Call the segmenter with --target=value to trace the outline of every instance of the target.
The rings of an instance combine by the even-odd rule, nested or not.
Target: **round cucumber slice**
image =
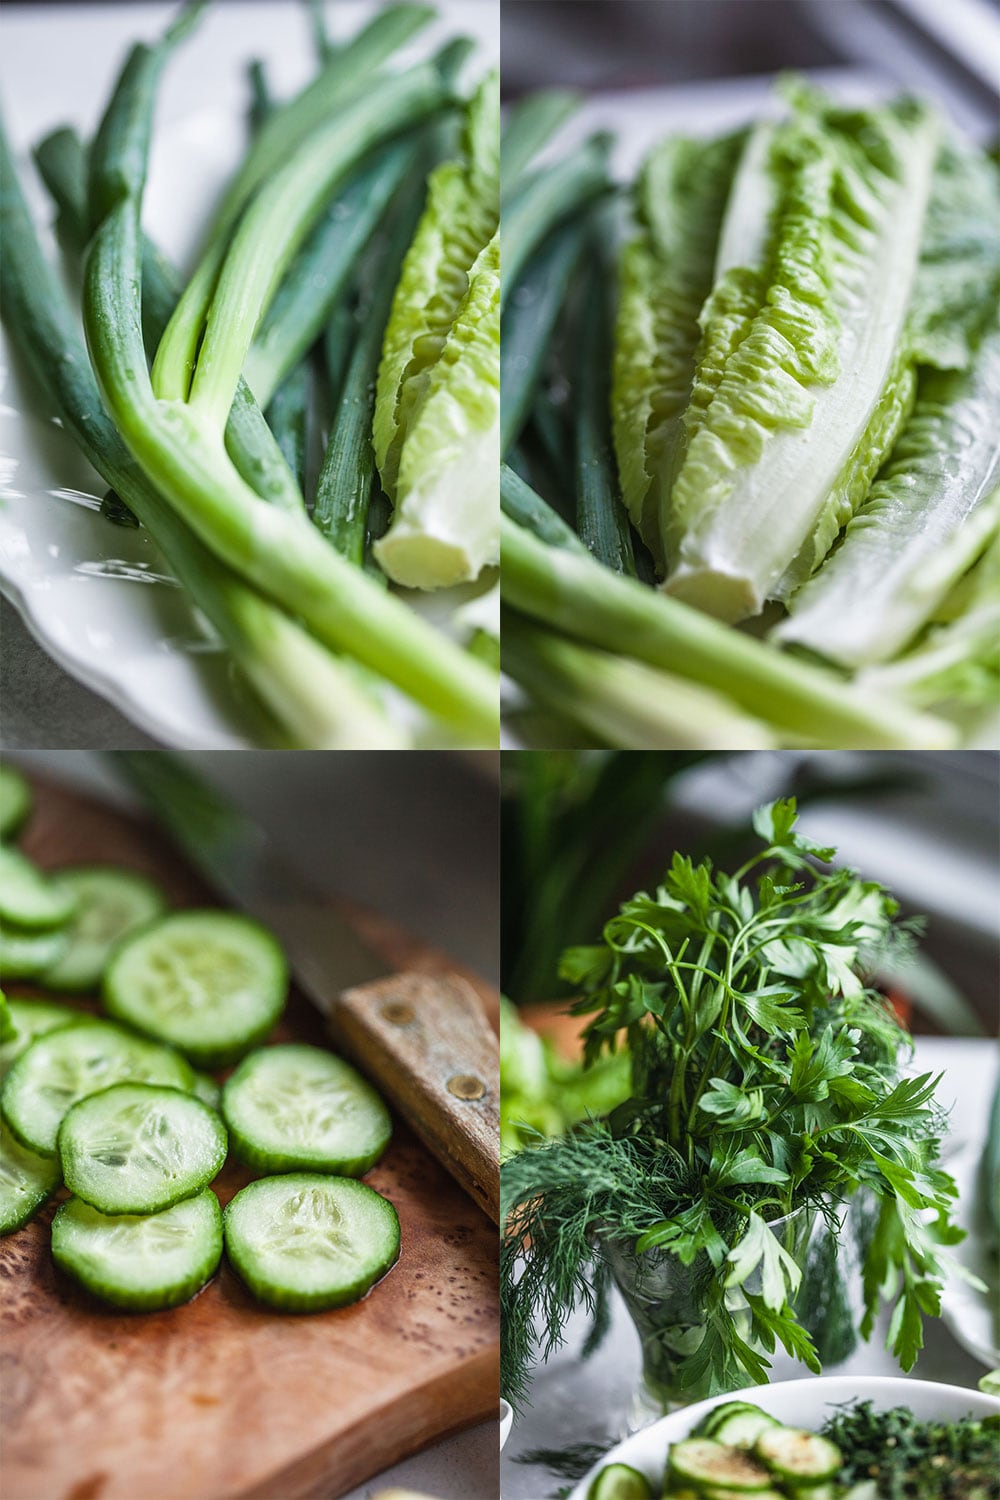
[[[4,1078],[16,1059],[27,1049],[36,1038],[60,1027],[86,1022],[92,1019],[88,1014],[64,1005],[42,1001],[16,999],[9,1002],[10,1015],[15,1029],[15,1035],[0,1048],[0,1081]]]
[[[199,1067],[221,1067],[235,1061],[267,1034],[283,1009],[288,983],[287,965],[282,949],[268,931],[246,917],[226,912],[199,910],[173,913],[127,938],[116,948],[104,976],[103,993],[107,1012],[149,1035],[178,1047]]]
[[[82,866],[59,870],[59,881],[77,898],[76,910],[67,930],[67,943],[64,953],[41,973],[42,983],[49,989],[83,992],[96,990],[114,946],[128,933],[160,916],[167,909],[164,895],[150,880],[132,871],[106,866]]]
[[[18,772],[8,765],[0,764],[0,839],[7,840],[14,838],[28,816],[32,803],[31,793],[27,782]]]
[[[746,1492],[723,1488],[711,1487],[701,1491],[699,1500],[745,1500]],[[753,1500],[786,1500],[786,1496],[780,1491],[772,1489],[753,1492]],[[816,1500],[823,1500],[815,1492],[809,1491],[810,1495]]]
[[[588,1490],[587,1500],[652,1500],[653,1492],[649,1483],[641,1473],[629,1465],[618,1463],[606,1466],[598,1473]]]
[[[187,1091],[193,1087],[194,1075],[186,1061],[174,1051],[130,1034],[112,1023],[88,1018],[81,1024],[55,1030],[35,1040],[10,1069],[0,1094],[0,1106],[9,1126],[23,1145],[44,1155],[56,1155],[58,1130],[64,1115],[77,1101],[121,1082],[142,1082],[164,1084]]]
[[[758,1413],[761,1409],[755,1405],[742,1401],[729,1401],[714,1407],[698,1425],[692,1436],[705,1437],[714,1437],[719,1427],[731,1417],[739,1413]]]
[[[243,1060],[223,1088],[222,1107],[234,1150],[243,1162],[264,1173],[311,1170],[357,1177],[369,1169],[383,1152],[392,1133],[389,1112],[377,1092],[341,1058],[312,1045],[288,1044],[259,1049]]]
[[[841,1452],[832,1442],[808,1430],[777,1426],[762,1432],[755,1443],[755,1453],[778,1480],[797,1487],[818,1485],[835,1476],[842,1464]]]
[[[52,1252],[55,1263],[100,1299],[126,1310],[149,1311],[177,1306],[191,1299],[218,1267],[222,1249],[222,1217],[217,1198],[210,1188],[157,1214],[137,1216],[107,1216],[74,1197],[57,1209],[52,1225]]]
[[[764,1492],[772,1488],[772,1476],[768,1469],[751,1454],[741,1449],[729,1447],[711,1439],[693,1438],[674,1444],[670,1450],[669,1461],[671,1478],[693,1484],[698,1488],[725,1488],[744,1494]]]
[[[58,927],[69,920],[75,910],[76,898],[57,878],[49,877],[24,855],[9,846],[0,844],[0,918],[23,929],[36,930]]]
[[[357,1179],[303,1173],[258,1179],[235,1195],[224,1214],[226,1250],[236,1272],[259,1301],[289,1311],[312,1313],[358,1301],[393,1265],[399,1256],[400,1234],[397,1212],[387,1200]]]
[[[46,1202],[59,1184],[60,1172],[58,1163],[51,1158],[41,1156],[23,1147],[4,1124],[0,1121],[0,1235],[6,1235],[26,1224],[39,1207]]]
[[[74,1195],[107,1215],[155,1213],[197,1193],[215,1178],[227,1155],[226,1131],[218,1115],[192,1094],[156,1085],[125,1083],[91,1095],[73,1106],[61,1122],[57,1142],[64,1180]]]
[[[7,980],[35,979],[62,956],[68,946],[69,939],[66,928],[36,931],[20,930],[3,921],[0,925],[0,979]]]
[[[758,1409],[750,1408],[746,1410],[732,1412],[712,1429],[711,1435],[717,1442],[727,1445],[747,1449],[752,1449],[760,1435],[767,1429],[780,1426],[776,1419]]]

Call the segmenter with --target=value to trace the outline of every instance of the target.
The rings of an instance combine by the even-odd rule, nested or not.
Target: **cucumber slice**
[[[15,1036],[0,1048],[0,1081],[4,1078],[16,1059],[26,1050],[37,1037],[64,1026],[78,1024],[92,1019],[88,1014],[60,1004],[42,1001],[17,999],[9,1002],[10,1013],[15,1029]]]
[[[775,1419],[757,1408],[732,1412],[713,1429],[712,1436],[715,1440],[725,1445],[743,1448],[748,1450],[753,1448],[759,1436],[768,1429],[781,1426]]]
[[[107,1215],[155,1213],[195,1194],[210,1183],[224,1164],[227,1152],[226,1130],[217,1114],[190,1093],[154,1085],[124,1083],[89,1096],[70,1108],[60,1125],[57,1142],[65,1183],[74,1195]]]
[[[35,931],[20,930],[3,921],[0,925],[0,980],[35,979],[51,965],[58,961],[69,945],[67,928]]]
[[[389,1112],[376,1092],[347,1062],[315,1046],[289,1044],[260,1049],[243,1060],[223,1088],[222,1108],[235,1152],[246,1164],[265,1173],[311,1170],[356,1177],[368,1170],[383,1152],[392,1133]]]
[[[671,1448],[669,1458],[671,1476],[699,1487],[727,1488],[741,1494],[765,1492],[772,1487],[772,1476],[769,1470],[753,1455],[741,1449],[726,1446],[712,1439],[696,1438],[682,1441]]]
[[[110,1022],[87,1018],[82,1024],[61,1028],[37,1039],[13,1065],[3,1084],[0,1102],[5,1119],[22,1144],[44,1155],[56,1155],[59,1124],[70,1108],[81,1099],[121,1082],[161,1083],[190,1092],[195,1078],[187,1062],[175,1051],[132,1035]]]
[[[797,1487],[809,1487],[820,1484],[834,1477],[842,1466],[842,1456],[839,1449],[830,1441],[810,1431],[780,1426],[760,1434],[755,1445],[755,1454],[777,1478]]]
[[[0,839],[9,840],[15,837],[30,812],[32,801],[30,789],[25,779],[12,767],[0,764]]]
[[[24,1148],[0,1120],[0,1235],[8,1234],[24,1225],[59,1186],[60,1174],[58,1162]]]
[[[607,1466],[600,1471],[588,1489],[587,1500],[652,1500],[653,1494],[650,1484],[640,1472],[626,1464],[616,1463]]]
[[[744,1500],[746,1492],[725,1488],[710,1487],[702,1490],[698,1500]],[[773,1488],[763,1491],[754,1492],[754,1500],[787,1500],[786,1494]]]
[[[754,1404],[743,1401],[732,1401],[723,1403],[713,1408],[699,1424],[692,1435],[702,1437],[714,1437],[718,1428],[731,1417],[738,1413],[758,1413],[761,1409]]]
[[[57,1209],[52,1225],[52,1252],[55,1263],[100,1299],[126,1310],[149,1311],[176,1306],[189,1300],[205,1284],[220,1262],[222,1247],[222,1217],[216,1195],[208,1188],[157,1214],[138,1216],[106,1216],[74,1197]]]
[[[103,990],[107,1012],[151,1036],[176,1046],[199,1067],[221,1067],[235,1061],[267,1034],[283,1009],[288,983],[287,964],[282,950],[270,932],[246,917],[227,912],[198,910],[173,913],[125,939],[117,948],[105,972]]]
[[[66,951],[41,974],[42,983],[49,989],[83,992],[97,990],[113,947],[128,933],[160,916],[166,909],[165,897],[152,882],[132,871],[106,866],[81,866],[59,870],[59,881],[77,898],[76,910],[68,928]]]
[[[5,995],[0,990],[0,1044],[6,1044],[15,1039],[17,1032],[12,1016],[9,1003]]]
[[[398,1216],[390,1202],[356,1179],[302,1173],[259,1179],[238,1192],[226,1208],[224,1219],[226,1251],[236,1272],[260,1301],[288,1311],[311,1312],[342,1306],[360,1299],[392,1266],[399,1256],[400,1236]]]
[[[0,845],[0,919],[25,929],[36,930],[58,927],[69,920],[75,910],[76,898],[59,880],[48,876],[23,854],[5,845]]]

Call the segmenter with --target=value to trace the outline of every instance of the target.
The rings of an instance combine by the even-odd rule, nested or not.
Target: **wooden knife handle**
[[[485,1018],[480,1001],[468,982],[456,974],[431,975],[408,973],[352,988],[341,994],[330,1020],[339,1038],[364,1063],[364,1069],[439,1160],[493,1220],[499,1224],[499,1053],[497,1039]]]

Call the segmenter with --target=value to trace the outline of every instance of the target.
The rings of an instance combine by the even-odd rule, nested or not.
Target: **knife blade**
[[[497,1223],[499,1219],[499,1066],[497,1042],[471,986],[457,974],[386,974],[386,964],[362,941],[341,912],[290,868],[263,829],[221,797],[178,758],[164,752],[116,752],[112,762],[186,856],[225,899],[267,925],[283,943],[296,981],[324,1018],[335,1042],[356,1060],[455,1179]]]

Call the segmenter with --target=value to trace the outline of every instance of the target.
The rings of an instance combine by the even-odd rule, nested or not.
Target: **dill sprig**
[[[818,1372],[820,1357],[796,1304],[805,1266],[768,1226],[801,1208],[824,1215],[834,1236],[841,1230],[843,1206],[860,1194],[868,1204],[861,1334],[867,1338],[883,1296],[894,1301],[888,1341],[905,1369],[911,1367],[922,1344],[922,1315],[939,1311],[943,1247],[962,1237],[949,1217],[955,1186],[937,1163],[944,1119],[934,1100],[935,1078],[902,1076],[910,1041],[869,979],[880,954],[912,942],[913,926],[899,922],[897,904],[885,889],[847,869],[827,869],[835,851],[818,847],[797,831],[792,800],[759,809],[753,823],[765,847],[731,876],[677,855],[658,890],[633,896],[605,926],[601,944],[567,950],[560,971],[583,994],[572,1011],[588,1015],[585,1056],[591,1061],[627,1041],[632,1063],[633,1097],[607,1117],[509,1159],[502,1168],[502,1388],[516,1408],[526,1401],[532,1363],[560,1345],[568,1312],[581,1303],[594,1317],[593,1348],[606,1323],[610,1271],[601,1241],[632,1239],[637,1254],[652,1250],[688,1269],[700,1298],[701,1340],[671,1360],[671,1383],[705,1394],[765,1380],[776,1344]]]

